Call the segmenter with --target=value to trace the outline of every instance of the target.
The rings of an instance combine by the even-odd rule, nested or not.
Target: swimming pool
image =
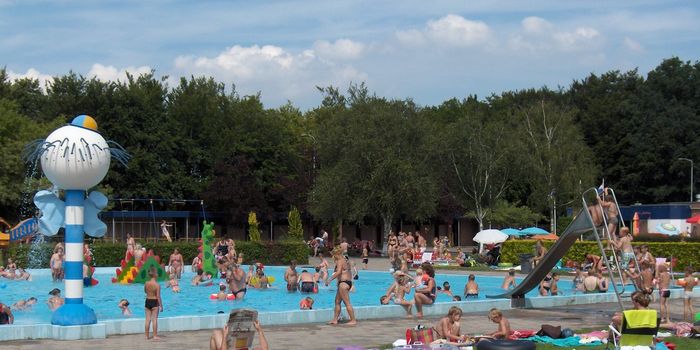
[[[191,286],[190,281],[194,275],[188,265],[180,283],[181,293],[174,293],[162,284],[162,296],[164,307],[161,317],[214,315],[220,312],[228,313],[232,308],[246,307],[256,309],[260,312],[274,312],[299,310],[299,300],[307,294],[287,292],[283,279],[285,267],[266,266],[265,270],[267,275],[275,278],[272,288],[264,290],[250,289],[243,300],[229,301],[214,301],[209,299],[210,294],[218,292],[218,284],[207,287]],[[116,305],[123,297],[131,302],[132,318],[144,318],[144,293],[142,284],[123,285],[111,283],[111,278],[115,276],[115,268],[97,268],[93,277],[99,281],[98,285],[84,289],[84,302],[95,310],[98,321],[126,319]],[[14,311],[15,324],[21,325],[50,323],[51,313],[46,303],[49,291],[54,288],[64,289],[64,282],[52,282],[49,269],[30,270],[33,281],[20,281],[0,280],[0,302],[10,305],[16,301],[34,296],[38,299],[38,304],[26,311]],[[383,295],[392,282],[392,276],[387,272],[366,271],[360,270],[359,279],[355,281],[357,291],[351,294],[352,306],[379,306],[379,297]],[[314,309],[333,309],[336,285],[332,283],[328,287],[321,285],[318,293],[309,295],[315,299]],[[484,299],[486,294],[499,294],[503,277],[477,276],[476,281],[480,287],[479,299]],[[446,280],[451,284],[454,295],[462,295],[467,279],[467,274],[436,274],[436,282],[441,286]],[[438,293],[437,303],[451,302],[453,298],[443,293]],[[536,290],[528,293],[528,296],[537,296]],[[563,281],[562,289],[567,290],[567,282]],[[296,271],[300,272],[304,267],[298,267]]]

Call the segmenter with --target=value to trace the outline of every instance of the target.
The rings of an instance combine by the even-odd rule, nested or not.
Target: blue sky
[[[289,101],[303,109],[316,107],[322,99],[314,86],[334,85],[344,90],[350,82],[364,82],[379,95],[394,98],[412,98],[421,105],[434,105],[453,97],[461,98],[473,93],[481,97],[503,91],[542,86],[565,86],[592,73],[639,68],[643,75],[667,57],[677,56],[684,60],[697,61],[700,56],[700,3],[692,1],[351,1],[68,1],[0,0],[0,66],[5,66],[13,78],[29,76],[45,81],[69,71],[105,80],[124,80],[125,70],[135,74],[155,70],[157,76],[167,76],[172,87],[181,76],[205,75],[230,85],[234,84],[241,95],[260,92],[266,107],[276,107]]]

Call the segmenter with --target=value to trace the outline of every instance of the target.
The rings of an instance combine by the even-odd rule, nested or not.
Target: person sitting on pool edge
[[[428,263],[423,263],[421,266],[423,273],[424,286],[420,287],[416,286],[414,296],[414,302],[416,306],[416,318],[423,318],[422,305],[431,305],[435,302],[437,290],[434,279],[435,273],[432,265]]]

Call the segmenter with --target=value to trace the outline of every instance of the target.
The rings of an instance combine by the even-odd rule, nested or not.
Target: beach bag
[[[432,328],[426,328],[420,325],[416,327],[406,330],[406,342],[409,344],[431,344],[435,340]]]
[[[540,331],[537,332],[536,335],[541,336],[547,336],[554,339],[557,339],[561,337],[561,326],[555,326],[544,324],[543,326],[542,324]]]

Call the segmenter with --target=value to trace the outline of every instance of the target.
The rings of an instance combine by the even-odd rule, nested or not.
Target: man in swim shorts
[[[314,280],[314,276],[306,270],[302,270],[299,280],[300,286],[300,291],[304,293],[316,293],[317,289],[316,284]]]
[[[144,286],[144,290],[146,295],[145,304],[145,331],[146,339],[151,339],[149,335],[149,330],[152,323],[153,327],[153,335],[152,339],[157,340],[161,339],[157,335],[157,320],[159,312],[163,312],[163,307],[160,290],[160,286],[157,280],[158,274],[156,268],[151,268],[149,272],[150,279]]]
[[[296,269],[296,260],[292,260],[290,265],[287,270],[286,270],[284,275],[284,279],[287,283],[287,290],[290,292],[295,292],[297,291],[298,283],[298,275]]]
[[[232,267],[227,274],[226,280],[228,284],[231,294],[235,295],[236,299],[241,299],[245,297],[247,291],[246,280],[246,273],[242,270],[238,264],[231,264]]]

